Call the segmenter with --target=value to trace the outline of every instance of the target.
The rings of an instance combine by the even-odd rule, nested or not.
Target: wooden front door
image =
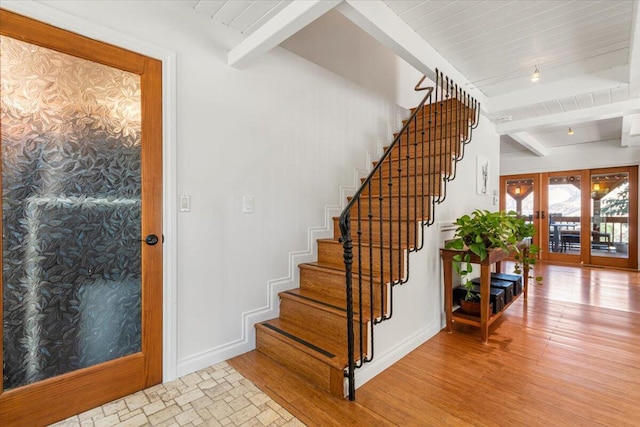
[[[3,381],[0,390],[0,426],[45,425],[161,382],[162,373],[162,62],[5,11],[0,9],[1,64],[2,194],[3,231],[2,248],[2,329]]]

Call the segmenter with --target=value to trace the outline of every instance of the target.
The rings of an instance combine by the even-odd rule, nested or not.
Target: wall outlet
[[[253,200],[252,196],[244,196],[242,199],[242,212],[245,213],[253,213]]]

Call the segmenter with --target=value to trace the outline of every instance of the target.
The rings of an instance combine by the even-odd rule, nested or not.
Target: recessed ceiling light
[[[535,68],[534,73],[533,73],[531,78],[531,82],[536,82],[539,80],[540,74],[539,70],[538,69],[536,65]]]
[[[572,135],[574,134],[574,130],[573,132],[572,128],[569,127],[568,131],[568,135]]]

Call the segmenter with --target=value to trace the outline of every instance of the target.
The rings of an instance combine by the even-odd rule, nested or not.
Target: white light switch
[[[190,196],[188,195],[181,195],[179,199],[179,211],[182,212],[190,212]]]
[[[252,196],[244,196],[242,199],[242,212],[245,213],[253,213],[253,200]]]

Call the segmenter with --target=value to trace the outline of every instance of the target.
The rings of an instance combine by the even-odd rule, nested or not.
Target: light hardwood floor
[[[636,426],[640,425],[638,405],[640,398],[640,273],[620,270],[540,264],[535,272],[544,276],[544,285],[531,285],[527,303],[521,298],[492,326],[488,344],[479,343],[479,329],[455,324],[453,334],[441,332],[397,363],[357,390],[355,403],[339,399],[307,385],[260,354],[251,352],[229,360],[230,364],[301,421],[310,426],[380,425],[421,426]],[[511,271],[508,263],[503,271]]]

